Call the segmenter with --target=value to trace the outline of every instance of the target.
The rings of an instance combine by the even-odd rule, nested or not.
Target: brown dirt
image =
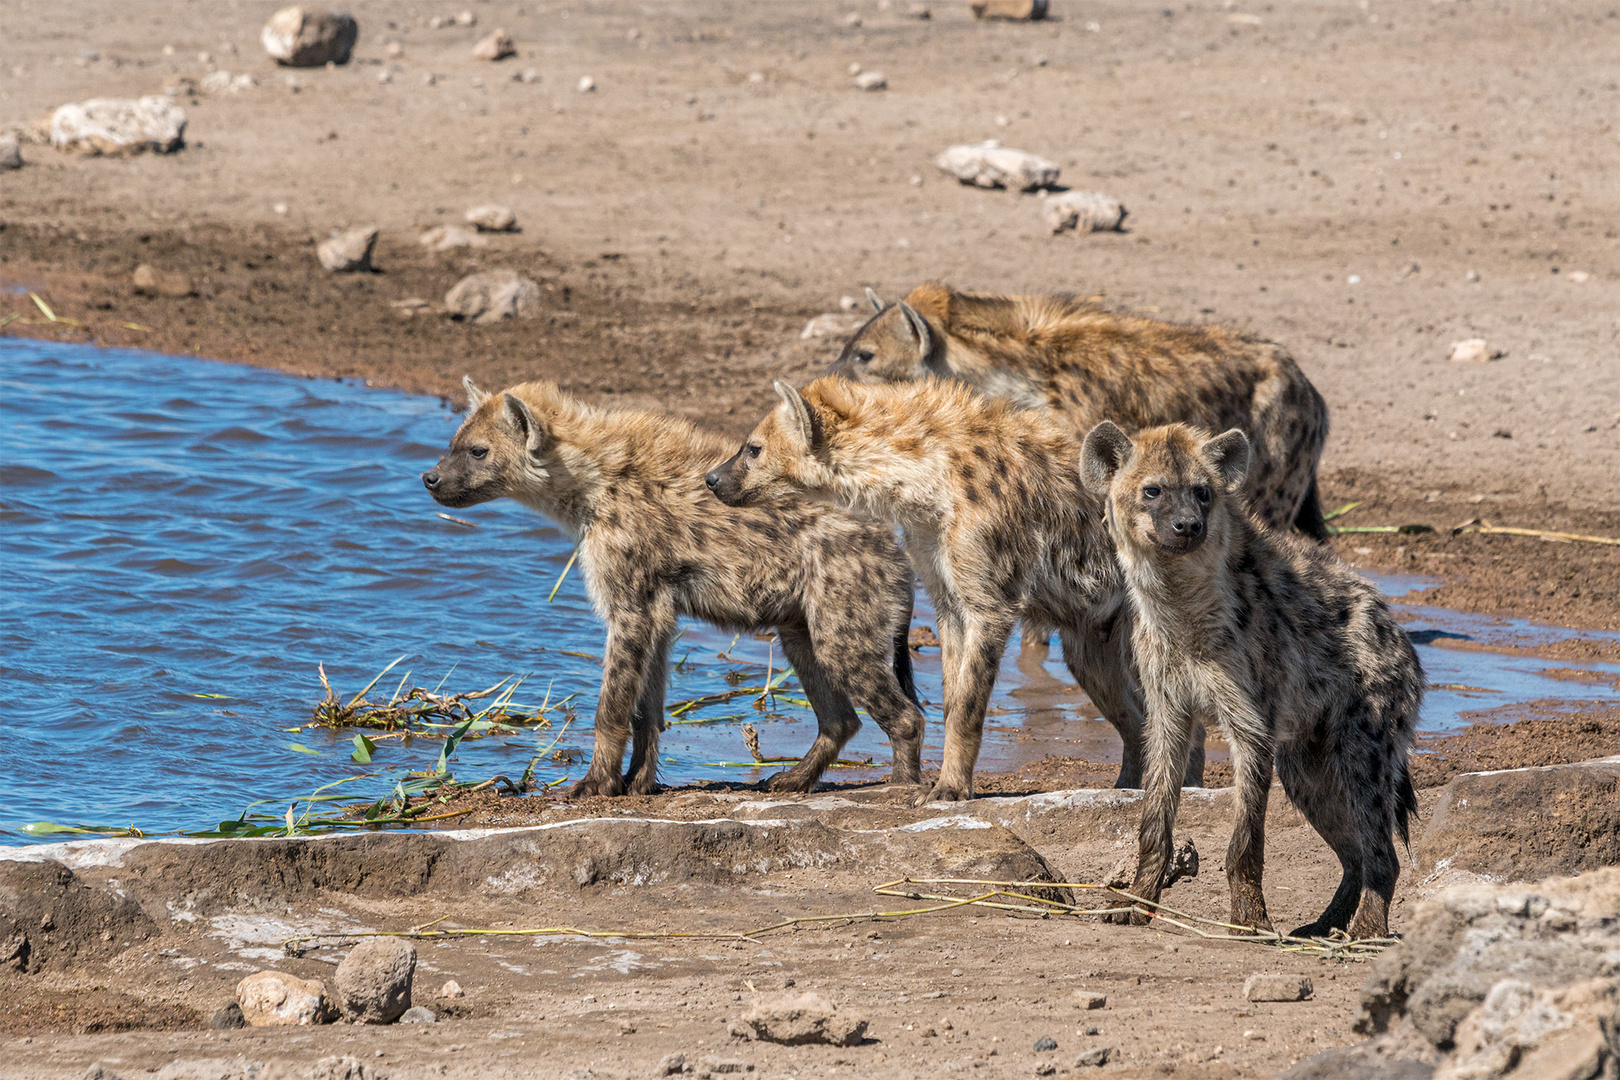
[[[1232,24],[1222,4],[1059,3],[1045,25],[977,25],[951,0],[924,23],[861,0],[862,26],[844,25],[845,4],[477,5],[477,29],[427,30],[430,3],[349,3],[363,29],[354,64],[296,74],[297,94],[260,53],[256,31],[276,5],[21,1],[0,6],[0,120],[31,121],[64,100],[154,92],[171,76],[202,76],[199,50],[261,82],[249,93],[187,100],[189,147],[171,158],[84,159],[25,144],[26,169],[0,175],[0,286],[31,288],[90,332],[44,321],[27,295],[0,290],[1,333],[159,349],[452,396],[464,371],[489,386],[546,376],[589,399],[668,408],[738,436],[768,404],[772,378],[802,379],[832,360],[836,341],[797,338],[805,320],[870,285],[889,298],[932,276],[987,291],[1071,290],[1174,320],[1232,323],[1287,343],[1334,410],[1323,475],[1329,507],[1364,499],[1343,525],[1430,523],[1432,535],[1342,535],[1335,547],[1360,566],[1444,579],[1422,602],[1585,629],[1620,630],[1620,553],[1611,547],[1448,532],[1465,519],[1620,537],[1620,414],[1608,385],[1620,330],[1619,195],[1600,147],[1614,148],[1613,4],[1272,5],[1257,28]],[[389,1076],[643,1075],[669,1049],[750,1059],[762,1075],[1026,1076],[1101,1039],[1123,1051],[1108,1076],[1257,1077],[1347,1038],[1360,971],[1309,962],[1318,997],[1301,1005],[1246,1006],[1237,993],[1248,971],[1295,962],[1146,930],[962,915],[882,928],[860,924],[785,936],[763,950],[661,945],[619,972],[623,943],[465,943],[426,950],[434,980],[455,973],[470,988],[463,1020],[426,1029],[71,1034],[126,1016],[153,1030],[210,1014],[242,972],[128,951],[119,969],[0,977],[6,1072],[76,1078],[98,1056],[133,1074],[180,1056],[315,1057],[380,1051]],[[621,925],[679,914],[730,921],[872,901],[851,884],[799,873],[694,906],[690,892],[623,887],[500,913],[469,886],[483,917]],[[1132,210],[1124,234],[1046,236],[1035,197],[960,188],[930,164],[945,144],[994,137],[1059,160],[1067,184],[1110,191]],[[1418,778],[1434,784],[1465,768],[1547,763],[1614,751],[1616,714],[1595,708],[1569,720],[1543,716],[1424,742]],[[731,1047],[724,1026],[744,998],[789,976],[874,1015],[878,1041],[849,1051]],[[528,273],[545,289],[542,317],[488,329],[394,313],[390,300],[441,297],[462,273],[502,265]],[[1270,834],[1268,883],[1277,913],[1304,920],[1332,885],[1332,856],[1284,805]],[[1059,873],[1095,878],[1127,848],[1135,823],[1123,812],[1040,838],[1039,849]],[[486,200],[514,206],[524,230],[477,250],[427,254],[414,235]],[[381,227],[376,274],[331,276],[316,268],[312,246],[330,230],[366,221]],[[984,784],[1006,793],[1112,783],[1114,765],[1049,759]],[[1190,824],[1208,868],[1173,899],[1212,916],[1223,911],[1224,818]],[[141,261],[191,273],[199,295],[177,300],[134,296],[128,278]],[[499,22],[514,33],[522,55],[499,66],[471,61],[470,42]],[[1616,644],[1579,635],[1533,648],[1550,660],[1616,659]],[[403,927],[458,909],[440,900],[375,903],[376,921]],[[573,809],[608,816],[679,813],[684,793]],[[1447,364],[1449,342],[1478,335],[1507,354],[1491,364]],[[1109,992],[1110,1009],[1080,1017],[1065,998],[1079,984]],[[849,63],[885,71],[891,90],[867,95],[850,88]],[[489,797],[464,821],[509,824],[520,806]],[[390,39],[405,45],[392,83],[377,83]],[[1425,887],[1405,876],[1395,916]],[[1044,1033],[1060,1042],[1055,1056],[1028,1049]],[[317,901],[341,907],[353,898],[335,887]],[[510,81],[534,65],[539,84]]]

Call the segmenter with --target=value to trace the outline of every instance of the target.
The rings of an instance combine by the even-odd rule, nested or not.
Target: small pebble
[[[582,76],[579,80],[576,88],[578,93],[589,93],[596,91],[596,85],[594,79],[589,76]]]
[[[1033,1046],[1034,1051],[1039,1052],[1053,1051],[1059,1048],[1056,1041],[1049,1037],[1042,1037],[1035,1042]]]

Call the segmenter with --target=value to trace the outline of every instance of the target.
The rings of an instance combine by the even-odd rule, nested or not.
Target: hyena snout
[[[744,505],[748,502],[748,497],[742,486],[737,467],[738,456],[729,459],[705,475],[705,485],[725,505],[736,507]]]
[[[425,487],[430,491],[436,490],[439,486],[442,478],[436,468],[422,473],[421,477]]]

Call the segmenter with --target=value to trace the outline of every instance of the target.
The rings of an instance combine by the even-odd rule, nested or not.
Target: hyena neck
[[[948,346],[945,356],[946,369],[951,376],[987,397],[1007,399],[1021,407],[1033,409],[1048,406],[1049,400],[1044,381],[1032,372],[996,361],[965,345],[953,340]]]
[[[606,475],[615,472],[629,480],[633,471],[629,466],[629,454],[613,453],[618,447],[610,447],[608,454],[626,463],[617,468],[610,462],[604,461],[602,451],[591,453],[572,443],[562,441],[548,452],[542,461],[531,463],[526,488],[518,494],[518,500],[553,521],[578,542],[595,518],[614,497],[614,485],[608,483]]]
[[[857,439],[836,439],[808,474],[807,492],[824,491],[829,501],[861,517],[908,526],[935,523],[943,514],[945,481],[942,455],[932,451],[919,458],[901,458],[887,439],[864,433]]]
[[[1168,554],[1156,548],[1145,546],[1114,531],[1120,562],[1138,620],[1138,631],[1168,642],[1184,652],[1195,652],[1210,630],[1225,620],[1230,592],[1224,536],[1212,535],[1196,551],[1186,554]]]

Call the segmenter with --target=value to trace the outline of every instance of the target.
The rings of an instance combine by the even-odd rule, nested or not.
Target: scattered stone
[[[935,161],[939,169],[954,176],[963,183],[985,188],[1011,188],[1027,191],[1050,186],[1056,183],[1061,169],[1055,163],[1027,152],[1002,146],[996,139],[977,144],[962,144],[949,147]]]
[[[1590,280],[1592,275],[1588,271],[1579,270],[1570,272],[1567,276],[1569,280],[1577,284],[1584,283]]]
[[[261,43],[268,54],[283,66],[310,68],[324,66],[329,63],[344,64],[349,60],[358,35],[357,21],[345,12],[320,11],[300,6],[290,6],[275,13],[261,30]]]
[[[1481,277],[1477,270],[1469,269],[1465,275],[1465,280],[1470,283],[1478,283],[1481,279]]]
[[[416,962],[416,951],[409,942],[396,938],[376,937],[363,940],[350,950],[338,966],[334,975],[334,984],[345,1015],[352,1021],[374,1024],[386,1024],[395,1021],[410,1007],[413,974]]]
[[[496,204],[487,204],[474,207],[466,212],[465,219],[480,231],[495,232],[508,232],[517,230],[517,219],[515,214],[510,208]]]
[[[164,95],[150,95],[135,99],[100,98],[59,106],[52,115],[49,124],[49,142],[58,149],[97,155],[124,155],[144,152],[169,153],[183,147],[183,136],[187,121],[185,112]]]
[[[202,92],[210,94],[235,93],[254,88],[257,84],[252,75],[247,73],[233,73],[223,70],[217,70],[204,76],[199,85]]]
[[[212,1017],[209,1024],[211,1030],[232,1030],[244,1028],[248,1025],[241,1007],[237,1002],[231,1001],[219,1009]]]
[[[1049,1037],[1043,1037],[1034,1042],[1033,1049],[1036,1052],[1043,1052],[1054,1051],[1058,1049],[1058,1045],[1055,1040]]]
[[[455,16],[454,21],[456,25],[464,27],[471,27],[477,24],[477,15],[468,9],[465,9]]]
[[[474,44],[472,51],[474,58],[494,62],[516,55],[517,50],[513,38],[504,28],[498,28]]]
[[[256,1027],[279,1026],[303,1026],[327,1022],[335,1017],[322,980],[304,980],[283,972],[266,970],[248,976],[240,981],[236,989],[236,1000],[247,1024]]]
[[[1048,0],[972,0],[970,7],[976,19],[989,20],[1037,21],[1045,18],[1048,11]]]
[[[309,1075],[310,1080],[382,1080],[382,1076],[375,1068],[352,1056],[329,1056],[318,1060]]]
[[[823,313],[811,319],[800,334],[800,340],[807,340],[824,337],[844,337],[854,332],[865,321],[859,315],[846,311]]]
[[[24,163],[21,153],[19,139],[13,134],[0,134],[0,170],[20,169]]]
[[[1227,22],[1233,25],[1258,27],[1264,22],[1262,16],[1250,13],[1232,13],[1227,16]]]
[[[860,28],[863,24],[863,17],[857,12],[849,12],[843,17],[841,21],[843,25],[849,28]]]
[[[783,994],[759,1000],[740,1020],[752,1039],[787,1045],[823,1044],[837,1046],[857,1046],[864,1036],[869,1021],[837,1010],[830,1000],[812,991],[795,995]]]
[[[596,85],[594,79],[587,75],[580,78],[576,86],[577,93],[590,93],[596,91]]]
[[[317,255],[321,265],[329,271],[338,272],[368,271],[372,269],[371,259],[378,232],[375,227],[356,227],[340,233],[334,232],[331,237],[317,245]]]
[[[513,81],[528,84],[536,83],[540,81],[541,77],[538,69],[531,67],[518,72],[514,73],[512,77]]]
[[[753,1071],[754,1066],[750,1063],[737,1059],[724,1059],[711,1056],[707,1056],[700,1060],[695,1074],[700,1078],[722,1075],[733,1075],[742,1074]]]
[[[1083,990],[1075,990],[1072,995],[1075,1005],[1082,1010],[1097,1010],[1107,1007],[1107,995],[1095,992]]]
[[[672,1076],[681,1074],[684,1070],[686,1062],[684,1053],[678,1052],[673,1052],[664,1056],[659,1062],[655,1070],[655,1077]]]
[[[125,1080],[111,1066],[99,1061],[89,1066],[83,1077],[83,1080]]]
[[[1200,863],[1199,855],[1192,839],[1188,836],[1178,844],[1173,854],[1170,870],[1166,883],[1167,888],[1183,878],[1194,878],[1198,876]],[[1138,859],[1136,851],[1127,851],[1117,860],[1103,882],[1111,888],[1126,889],[1134,882]]]
[[[440,989],[439,996],[445,999],[461,998],[465,996],[464,990],[456,980],[452,979],[446,981]],[[428,306],[426,301],[419,300],[412,298],[411,300],[396,302],[396,307],[400,304],[417,304],[424,308]]]
[[[1482,362],[1499,359],[1506,354],[1502,351],[1490,349],[1484,338],[1471,338],[1452,343],[1448,359],[1452,362]]]
[[[1054,195],[1045,200],[1043,214],[1047,225],[1054,234],[1071,229],[1079,232],[1120,231],[1128,211],[1115,199],[1103,193],[1087,191],[1069,191]]]
[[[144,1074],[151,1080],[267,1080],[271,1076],[270,1067],[264,1061],[250,1060],[240,1055],[233,1059],[218,1058],[178,1059],[170,1061],[154,1074]],[[317,1080],[326,1080],[325,1074],[317,1073]]]
[[[489,241],[478,234],[477,230],[458,225],[443,225],[432,227],[421,233],[418,239],[420,244],[434,251],[442,251],[462,247],[488,247]]]
[[[426,1007],[418,1005],[406,1009],[398,1018],[398,1023],[437,1023],[438,1017],[434,1012]]]
[[[1245,982],[1243,992],[1245,1000],[1252,1002],[1289,1002],[1302,1001],[1312,996],[1314,989],[1311,977],[1273,973],[1256,973],[1249,976]]]
[[[1034,1074],[1038,1076],[1048,1076],[1055,1075],[1057,1071],[1057,1067],[1054,1063],[1048,1062],[1043,1062],[1034,1065]]]
[[[1100,1035],[1100,1027],[1093,1025],[1084,1026],[1083,1034],[1088,1037]]]
[[[1113,1047],[1103,1046],[1089,1049],[1079,1055],[1074,1062],[1074,1068],[1097,1067],[1105,1066],[1114,1053]]]
[[[887,89],[886,77],[881,72],[871,71],[866,71],[856,76],[854,83],[857,89],[869,92],[881,91]]]
[[[376,75],[376,81],[380,84],[390,84],[393,80],[393,72],[386,68],[378,71]]]
[[[479,324],[492,324],[511,317],[528,318],[538,313],[540,302],[539,287],[535,282],[508,269],[497,269],[474,274],[462,279],[446,295],[445,306],[452,316]]]
[[[179,271],[163,270],[144,263],[138,266],[131,277],[136,294],[152,296],[164,296],[177,298],[191,296],[194,291],[194,286],[189,276]]]

